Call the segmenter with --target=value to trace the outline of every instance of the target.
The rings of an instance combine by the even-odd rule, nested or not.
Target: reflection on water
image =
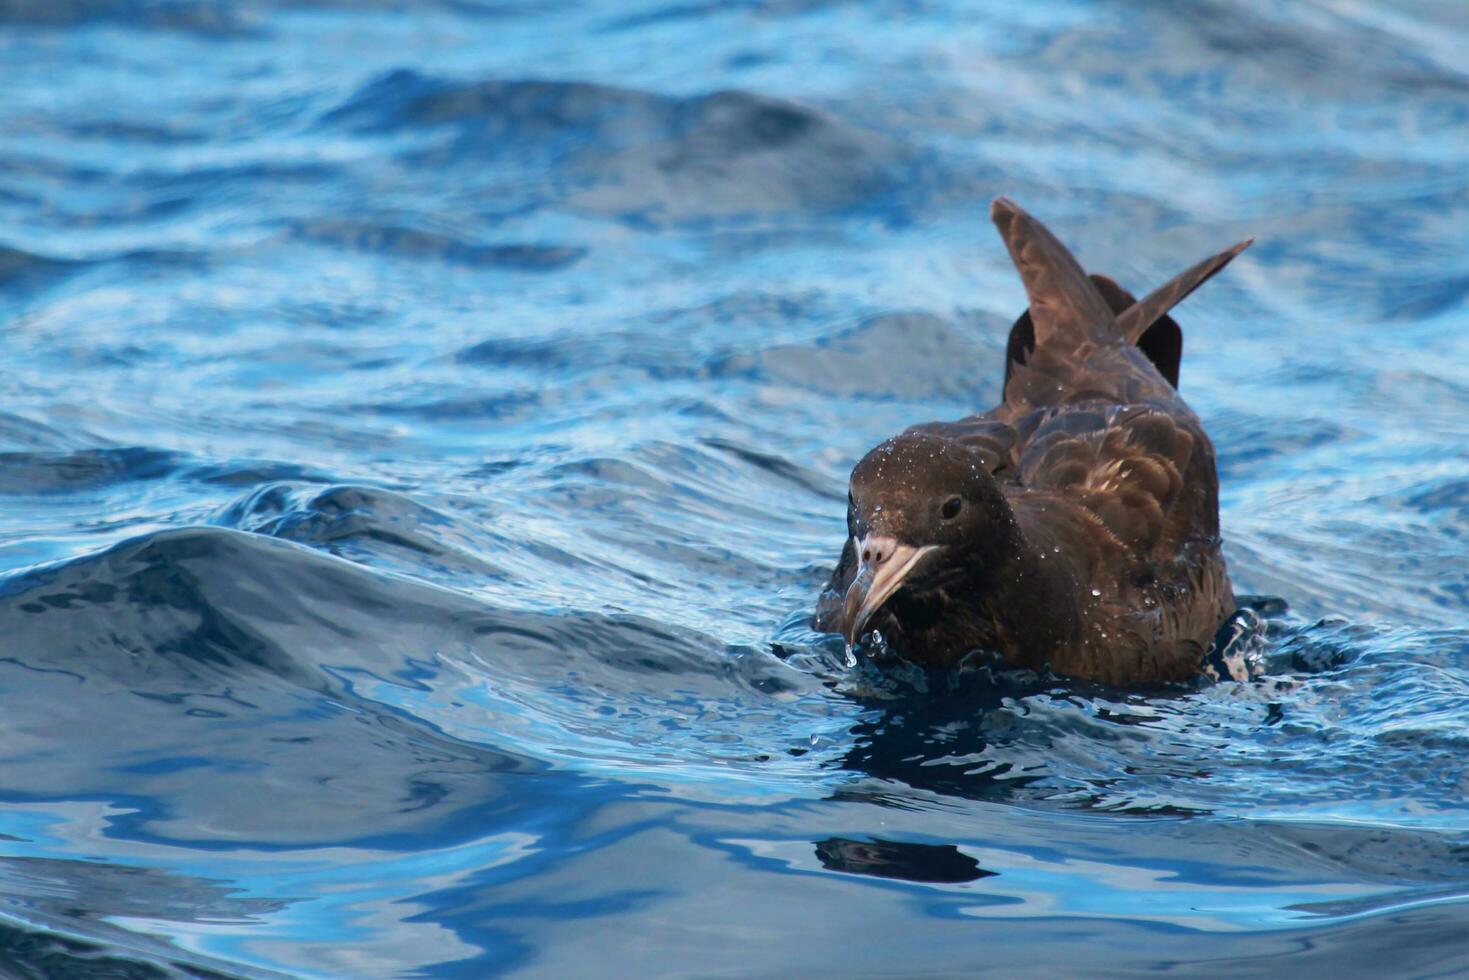
[[[259,976],[698,974],[964,973],[1469,972],[1469,629],[1469,464],[1460,452],[1469,416],[1469,207],[1461,156],[1469,131],[1469,16],[1454,5],[1078,2],[979,12],[955,3],[424,4],[0,3],[7,99],[0,101],[0,637],[0,960],[36,975]],[[1248,669],[1257,679],[1158,691],[1118,691],[969,666],[953,674],[844,663],[840,640],[805,628],[841,536],[846,473],[863,450],[913,421],[960,416],[997,398],[1004,337],[1024,298],[983,211],[1002,192],[1049,220],[1093,268],[1141,290],[1224,242],[1255,234],[1258,245],[1178,315],[1186,337],[1181,387],[1217,441],[1230,571],[1253,599],[1217,672]]]
[[[961,852],[953,845],[932,845],[880,840],[863,841],[840,838],[829,838],[816,843],[816,853],[823,866],[834,871],[914,882],[945,883],[965,883],[996,874],[980,868],[974,859]]]

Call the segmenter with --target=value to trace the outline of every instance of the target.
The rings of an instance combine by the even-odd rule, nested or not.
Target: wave
[[[475,244],[442,234],[384,224],[340,219],[312,219],[298,223],[293,233],[298,238],[353,250],[478,267],[540,272],[561,270],[574,264],[586,255],[586,249],[572,246],[523,243],[499,244]]]
[[[634,617],[520,612],[490,607],[468,596],[370,570],[282,540],[222,528],[198,527],[151,534],[78,559],[24,570],[0,580],[0,630],[8,639],[0,686],[17,705],[6,720],[11,730],[32,732],[34,741],[0,762],[0,797],[12,800],[96,798],[129,799],[136,812],[116,819],[129,836],[209,846],[211,841],[275,846],[386,839],[453,832],[456,821],[483,824],[485,813],[533,806],[511,774],[535,772],[589,745],[594,759],[621,768],[639,758],[653,772],[669,746],[639,740],[668,730],[652,704],[691,696],[730,700],[728,728],[739,729],[739,703],[816,687],[772,658],[726,650],[706,637]],[[338,488],[324,493],[323,512],[360,490]],[[649,678],[678,678],[670,687]]]
[[[255,32],[251,24],[240,16],[233,5],[210,2],[196,2],[120,0],[0,0],[0,23],[36,28],[72,28],[101,23],[118,23],[134,29],[179,31],[213,37],[247,36]]]
[[[0,285],[8,291],[30,291],[63,277],[85,265],[81,262],[51,257],[0,244]]]
[[[682,97],[576,81],[532,80],[450,81],[399,69],[373,81],[321,118],[322,125],[379,133],[448,128],[454,135],[450,148],[419,148],[408,155],[418,165],[481,166],[488,155],[507,165],[555,166],[559,174],[542,192],[569,208],[653,224],[763,213],[826,211],[869,205],[894,191],[913,155],[894,140],[825,112],[792,102],[737,90]]]
[[[273,482],[260,487],[222,509],[214,523],[309,545],[348,559],[369,558],[372,565],[395,565],[410,573],[431,570],[447,576],[473,576],[482,580],[504,575],[496,565],[474,553],[474,544],[456,533],[455,520],[394,491],[364,486],[320,486]]]

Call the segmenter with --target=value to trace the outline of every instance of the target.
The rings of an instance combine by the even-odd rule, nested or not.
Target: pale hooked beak
[[[871,617],[903,583],[922,558],[939,546],[933,545],[918,547],[898,543],[892,536],[869,535],[856,542],[856,551],[860,562],[857,575],[847,591],[844,604],[843,632],[849,648],[855,644]]]

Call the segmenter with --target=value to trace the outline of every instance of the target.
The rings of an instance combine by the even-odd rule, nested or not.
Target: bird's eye
[[[943,519],[950,520],[954,518],[960,513],[963,503],[962,498],[958,496],[953,496],[944,503],[941,510],[941,515]]]

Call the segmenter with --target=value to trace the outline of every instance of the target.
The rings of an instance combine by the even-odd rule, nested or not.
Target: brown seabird
[[[997,652],[1006,667],[1042,670],[1119,685],[1185,680],[1196,676],[1216,630],[1236,607],[1221,549],[1215,452],[1199,421],[1176,390],[1182,333],[1167,312],[1251,243],[1247,240],[1189,269],[1139,302],[1105,277],[1090,277],[1045,226],[1007,198],[995,200],[990,211],[1024,283],[1031,305],[1010,333],[1002,404],[960,421],[919,424],[875,447],[855,466],[850,481],[847,543],[816,612],[815,629],[844,634],[849,647],[877,631],[891,651],[920,664],[948,667],[977,649]]]

